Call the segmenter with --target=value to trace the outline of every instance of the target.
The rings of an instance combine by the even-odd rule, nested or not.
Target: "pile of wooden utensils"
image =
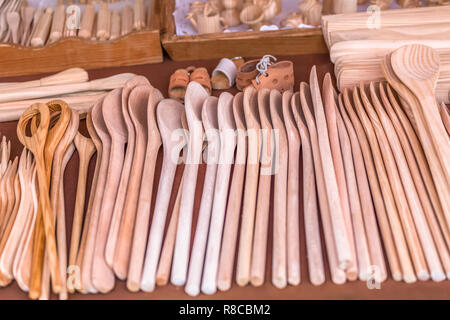
[[[330,50],[330,57],[335,66],[335,73],[339,90],[341,91],[346,88],[352,88],[360,83],[368,83],[372,81],[383,81],[384,77],[381,67],[381,62],[385,56],[403,45],[418,43],[432,47],[438,51],[440,55],[441,65],[439,79],[436,89],[436,98],[441,102],[450,103],[450,32],[450,5],[441,7],[430,7],[382,11],[377,17],[370,13],[360,13],[329,16],[324,16],[322,22],[325,40]],[[416,19],[420,20],[420,25],[415,24]]]
[[[115,40],[132,32],[144,29],[149,23],[151,15],[151,6],[148,7],[148,15],[144,0],[134,0],[134,8],[127,3],[121,11],[109,9],[108,3],[117,1],[79,1],[80,5],[85,3],[83,12],[77,10],[67,13],[67,8],[76,2],[59,0],[55,8],[33,7],[28,5],[26,0],[14,0],[10,1],[0,0],[0,42],[18,44],[25,46],[39,47],[53,43],[63,38],[74,37],[97,41]],[[96,13],[95,2],[99,3]]]

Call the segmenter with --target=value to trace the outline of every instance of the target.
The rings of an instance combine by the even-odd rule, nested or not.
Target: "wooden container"
[[[328,50],[323,39],[321,28],[309,29],[294,29],[270,31],[237,32],[227,33],[220,33],[176,36],[176,28],[173,14],[175,7],[175,0],[160,0],[162,25],[162,43],[170,58],[177,61],[189,60],[215,59],[224,57],[247,56],[261,56],[265,54],[282,55],[310,54],[321,53],[328,53]]]
[[[64,38],[52,44],[36,48],[10,44],[0,44],[0,77],[55,72],[74,67],[80,67],[86,69],[93,69],[118,66],[125,66],[163,62],[163,54],[161,46],[159,4],[157,3],[151,18],[149,27],[140,31],[131,33],[118,39],[102,42],[86,40],[78,37]]]

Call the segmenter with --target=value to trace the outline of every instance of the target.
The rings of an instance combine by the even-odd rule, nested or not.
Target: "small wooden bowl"
[[[241,22],[245,24],[249,25],[250,28],[254,30],[259,30],[264,20],[265,16],[265,14],[263,10],[260,6],[255,5],[251,5],[246,7],[241,11],[240,18]]]

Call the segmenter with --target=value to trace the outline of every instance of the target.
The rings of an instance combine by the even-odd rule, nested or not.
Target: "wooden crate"
[[[157,4],[150,20],[150,26],[144,30],[137,32],[133,32],[116,40],[104,42],[90,41],[75,37],[62,39],[56,43],[36,48],[10,44],[0,44],[0,77],[56,72],[73,67],[79,67],[87,69],[93,69],[118,66],[125,66],[163,62],[163,54],[160,35],[160,8]]]
[[[269,31],[237,32],[229,33],[220,33],[182,36],[176,35],[176,28],[173,14],[175,7],[175,0],[161,0],[162,26],[162,43],[164,48],[172,59],[177,61],[186,60],[213,59],[225,57],[244,56],[261,56],[265,54],[282,55],[310,54],[319,53],[329,53],[320,28],[312,29],[296,29]]]

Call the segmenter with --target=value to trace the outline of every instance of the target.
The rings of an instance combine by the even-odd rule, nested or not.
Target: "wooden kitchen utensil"
[[[291,103],[292,113],[301,138],[303,183],[303,204],[304,220],[306,244],[308,261],[309,279],[313,285],[321,285],[325,280],[325,275],[321,245],[319,219],[319,211],[317,199],[316,184],[316,177],[314,171],[314,166],[312,150],[310,138],[305,118],[301,109],[300,100],[300,93],[296,92],[292,97]]]
[[[184,143],[180,143],[179,139],[174,139],[177,132],[182,130],[181,118],[183,111],[183,105],[178,101],[171,99],[166,99],[159,102],[156,112],[157,123],[160,133],[163,146],[163,161],[152,220],[149,235],[144,265],[142,271],[141,289],[144,291],[153,291],[155,286],[155,278],[158,266],[158,262],[161,254],[161,261],[163,261],[163,254],[161,250],[171,192],[177,167],[178,157],[174,159],[174,155],[179,155]],[[173,246],[175,241],[177,223],[172,223],[174,216],[170,218],[170,226],[168,230],[172,231],[166,233],[173,235]],[[177,197],[179,205],[181,195],[180,190]],[[185,138],[181,131],[179,138]],[[170,254],[170,261],[172,258],[172,254]],[[167,269],[170,271],[170,264]],[[181,189],[181,183],[179,189]]]
[[[236,281],[239,286],[244,286],[248,284],[250,280],[252,249],[252,244],[254,229],[254,224],[259,173],[260,159],[260,148],[261,144],[260,131],[261,128],[258,109],[257,92],[254,87],[250,86],[244,90],[244,111],[248,137],[248,148],[246,173],[241,225],[236,276]]]
[[[258,91],[258,106],[262,132],[261,133],[261,166],[259,176],[256,211],[255,214],[255,226],[252,252],[251,271],[251,277],[250,281],[253,286],[261,286],[264,282],[265,276],[267,245],[268,239],[270,200],[272,177],[274,173],[273,161],[274,157],[275,139],[272,126],[272,122],[270,112],[270,89],[264,88]]]

